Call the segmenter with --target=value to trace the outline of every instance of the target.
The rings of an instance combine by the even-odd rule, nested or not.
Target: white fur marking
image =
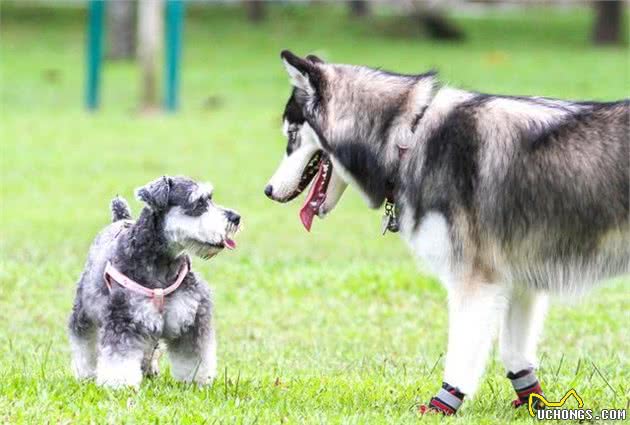
[[[413,252],[426,263],[430,272],[436,275],[444,285],[448,286],[452,282],[451,269],[451,243],[449,234],[447,221],[443,215],[436,212],[429,212],[422,220],[417,230],[413,233],[413,218],[411,213],[403,214],[401,221],[403,235]],[[411,211],[411,208],[404,208],[404,211]]]
[[[189,198],[189,202],[193,203],[199,199],[203,196],[210,196],[214,190],[212,185],[209,183],[200,183],[202,184],[198,184],[197,188],[190,194]]]
[[[210,205],[207,211],[199,216],[195,217],[187,215],[181,207],[173,207],[167,214],[165,220],[165,232],[170,241],[185,246],[188,240],[193,240],[205,243],[219,244],[223,241],[228,223],[223,210],[214,205]]]
[[[120,388],[128,386],[135,387],[139,387],[142,379],[142,374],[141,365],[143,357],[143,352],[126,353],[124,356],[107,353],[101,353],[98,359],[97,370],[97,385],[113,388]]]

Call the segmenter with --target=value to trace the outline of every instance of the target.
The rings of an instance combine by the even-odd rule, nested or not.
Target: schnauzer
[[[216,376],[216,343],[212,313],[213,307],[210,288],[192,269],[187,252],[208,260],[225,248],[234,249],[236,245],[232,238],[240,227],[240,217],[235,211],[213,204],[212,188],[184,177],[164,177],[157,179],[136,191],[137,198],[146,204],[137,220],[132,222],[129,207],[124,199],[117,197],[111,203],[112,223],[99,233],[91,246],[85,268],[79,280],[73,309],[69,322],[69,334],[72,352],[72,367],[77,379],[96,377],[97,384],[110,387],[139,386],[143,375],[157,374],[156,349],[160,340],[166,343],[174,378],[181,381],[207,384]]]

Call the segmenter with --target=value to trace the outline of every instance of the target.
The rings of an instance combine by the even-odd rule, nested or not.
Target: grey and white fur
[[[206,184],[202,185],[186,177],[168,177],[164,176],[136,190],[136,197],[146,204],[136,222],[132,221],[129,206],[122,198],[116,197],[111,204],[113,223],[104,228],[92,243],[84,270],[78,282],[75,301],[69,323],[69,333],[72,355],[72,369],[78,379],[96,378],[97,384],[110,387],[139,386],[143,375],[157,374],[157,347],[159,341],[165,341],[171,364],[172,374],[177,380],[202,384],[210,383],[216,374],[216,345],[212,296],[209,288],[199,275],[190,270],[177,290],[166,297],[163,311],[159,311],[150,298],[114,284],[110,292],[102,276],[108,261],[123,274],[148,288],[164,288],[173,283],[183,262],[190,262],[187,252],[207,259],[219,253],[229,239],[239,229],[240,217],[235,211],[213,204],[212,187]]]
[[[630,180],[630,102],[576,102],[537,97],[491,95],[462,90],[442,84],[435,73],[405,75],[359,66],[326,63],[313,55],[303,59],[285,50],[281,55],[294,89],[284,111],[284,131],[289,140],[285,157],[265,189],[266,196],[284,203],[296,197],[305,185],[300,180],[309,161],[317,153],[331,162],[333,172],[317,214],[322,218],[334,208],[348,183],[360,191],[371,208],[379,208],[387,197],[394,199],[400,215],[401,234],[411,249],[438,276],[448,291],[449,319],[448,351],[445,361],[444,381],[470,396],[478,386],[495,334],[499,333],[501,357],[508,372],[516,372],[536,365],[536,347],[546,310],[548,294],[580,293],[601,280],[630,272],[630,233],[629,210]]]

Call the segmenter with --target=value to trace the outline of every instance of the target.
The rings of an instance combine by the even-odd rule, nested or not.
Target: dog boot
[[[539,394],[543,394],[541,386],[536,376],[533,368],[528,368],[515,373],[509,372],[506,377],[511,380],[512,385],[517,395],[517,399],[512,402],[513,407],[516,408],[528,403],[529,395],[533,393]],[[537,398],[533,407],[538,409],[539,401]]]
[[[461,405],[466,394],[461,393],[457,388],[451,386],[445,382],[443,382],[442,388],[439,392],[436,397],[431,398],[430,402],[426,405],[421,405],[419,408],[419,413],[423,414],[436,413],[447,415],[454,415]]]

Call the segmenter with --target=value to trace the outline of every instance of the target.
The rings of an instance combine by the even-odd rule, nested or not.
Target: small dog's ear
[[[167,208],[169,204],[169,196],[172,183],[172,179],[167,176],[163,176],[136,190],[136,195],[137,199],[144,202],[155,211],[161,211]]]
[[[304,91],[309,95],[314,95],[317,91],[322,78],[322,72],[318,65],[324,62],[320,61],[313,61],[310,59],[302,59],[286,49],[281,52],[281,57],[291,80],[291,84],[295,87]]]

